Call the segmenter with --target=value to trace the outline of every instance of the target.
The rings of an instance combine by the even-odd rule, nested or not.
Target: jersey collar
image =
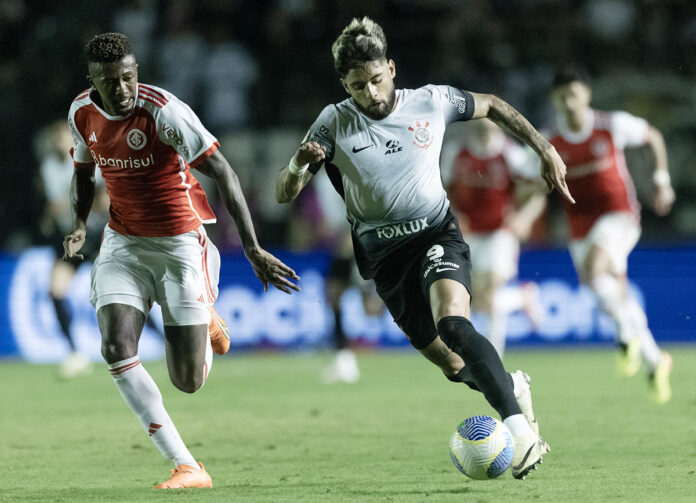
[[[571,131],[568,127],[564,116],[560,115],[555,116],[558,129],[562,137],[568,142],[576,144],[586,141],[590,136],[594,128],[595,116],[593,109],[588,108],[585,113],[582,126],[579,131]]]

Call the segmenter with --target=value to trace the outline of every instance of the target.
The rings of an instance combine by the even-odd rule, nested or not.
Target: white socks
[[[623,309],[627,312],[627,317],[630,321],[630,328],[636,336],[639,336],[641,341],[641,354],[651,370],[655,369],[661,360],[662,354],[648,326],[648,321],[644,311],[633,296],[629,295],[625,302]]]
[[[515,414],[504,419],[503,422],[509,429],[515,439],[532,435],[532,436],[536,435],[530,426],[527,420],[523,414]]]
[[[163,405],[162,396],[154,381],[141,364],[140,359],[136,356],[108,365],[116,385],[124,400],[136,415],[156,446],[164,457],[172,461],[177,465],[182,464],[200,469],[194,458],[186,447]]]
[[[661,358],[661,353],[648,326],[647,318],[644,311],[630,291],[625,293],[621,284],[613,275],[605,274],[599,276],[592,281],[592,288],[600,303],[600,307],[614,319],[617,325],[617,333],[620,343],[627,344],[635,337],[639,337],[641,342],[641,352],[649,367],[654,370]]]

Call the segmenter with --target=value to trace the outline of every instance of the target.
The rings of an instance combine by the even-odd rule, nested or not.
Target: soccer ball
[[[508,427],[493,417],[479,415],[468,418],[461,422],[450,439],[450,453],[452,461],[459,471],[472,479],[485,480],[496,478],[506,471],[511,464],[514,451],[513,437]]]

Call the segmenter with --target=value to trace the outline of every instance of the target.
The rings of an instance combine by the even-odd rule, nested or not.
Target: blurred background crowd
[[[11,251],[46,243],[52,233],[50,222],[68,207],[68,186],[58,186],[61,166],[67,166],[63,134],[55,122],[65,120],[71,100],[88,86],[82,47],[94,33],[114,30],[130,35],[139,64],[139,81],[161,86],[188,103],[220,141],[224,153],[240,177],[262,242],[267,248],[318,249],[330,247],[345,220],[330,187],[320,178],[293,207],[277,204],[273,197],[273,177],[288,161],[305,132],[324,106],[346,98],[333,69],[330,46],[351,17],[369,15],[383,26],[389,43],[388,55],[397,62],[397,87],[414,88],[431,82],[500,95],[541,128],[553,118],[548,96],[553,69],[571,60],[589,69],[596,108],[628,111],[647,120],[664,134],[677,202],[670,216],[658,219],[646,208],[643,213],[644,243],[691,241],[696,237],[696,177],[689,176],[696,159],[693,139],[696,135],[696,59],[696,2],[685,0],[490,0],[197,0],[90,0],[54,1],[0,0],[0,107],[2,118],[0,169],[6,174],[0,205],[0,250]],[[209,229],[220,249],[229,251],[238,246],[237,232],[213,192],[208,190],[220,222]],[[536,245],[561,245],[567,230],[553,200],[542,232],[536,236]],[[649,157],[639,148],[626,154],[640,195],[646,196],[650,190]],[[456,143],[457,128],[447,138]]]

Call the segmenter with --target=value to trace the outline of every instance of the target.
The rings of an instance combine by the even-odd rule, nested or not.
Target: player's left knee
[[[192,394],[202,387],[204,379],[201,371],[198,376],[196,373],[192,373],[185,376],[171,375],[170,376],[172,384],[178,389],[186,393]]]

